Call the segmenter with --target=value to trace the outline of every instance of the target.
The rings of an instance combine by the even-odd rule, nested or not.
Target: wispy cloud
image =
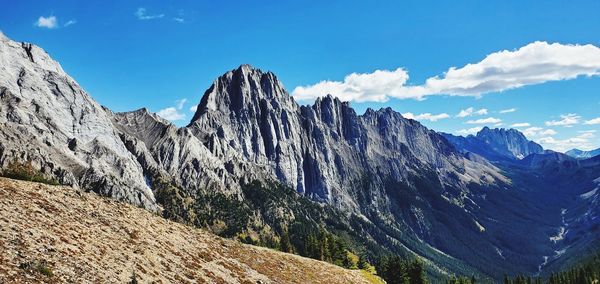
[[[189,110],[190,112],[194,112],[194,114],[197,110],[198,105],[194,105],[190,107]]]
[[[77,20],[73,19],[68,21],[64,24],[64,27],[67,27],[73,25],[77,23]]]
[[[162,18],[166,15],[162,14],[148,14],[146,8],[141,7],[139,8],[138,8],[134,14],[139,20],[149,20]]]
[[[176,100],[175,102],[177,109],[181,110],[187,101],[187,98],[183,98],[183,99]]]
[[[462,110],[455,116],[461,118],[470,116],[475,115],[486,115],[488,114],[488,110],[484,108],[477,110],[476,110],[472,107],[471,107]]]
[[[422,120],[437,121],[443,119],[449,118],[450,116],[446,113],[434,114],[428,113],[424,113],[416,115],[412,113],[408,112],[409,113],[404,113],[402,114],[405,118],[417,120]]]
[[[465,123],[470,124],[487,124],[489,125],[494,124],[498,124],[502,122],[502,120],[497,118],[492,117],[488,117],[488,118],[479,119],[475,120],[469,120]]]
[[[530,123],[515,123],[509,126],[513,128],[525,127],[529,127],[530,125]]]
[[[503,114],[507,113],[511,113],[516,111],[518,109],[514,108],[510,108],[508,109],[504,109],[499,111],[499,113]]]
[[[58,27],[58,25],[57,18],[54,16],[47,16],[49,17],[40,16],[36,22],[35,23],[36,26],[42,28],[54,29]]]
[[[483,128],[481,127],[472,127],[474,128],[464,129],[458,130],[456,133],[460,135],[464,135],[464,136],[476,134],[478,132]]]
[[[171,19],[174,19],[172,20],[178,23],[184,23],[185,21],[184,15],[184,11],[185,10],[181,9],[177,12],[177,16],[175,16]]]
[[[581,118],[582,117],[578,115],[573,113],[569,113],[569,114],[560,115],[561,120],[556,120],[546,121],[545,124],[547,126],[558,126],[571,127],[576,124],[578,124]]]
[[[451,67],[441,76],[430,77],[423,85],[407,85],[409,77],[408,73],[403,67],[395,70],[377,70],[371,73],[353,73],[346,76],[343,81],[322,81],[313,85],[296,87],[292,93],[298,100],[307,100],[330,94],[338,97],[343,100],[362,102],[369,101],[384,102],[390,98],[409,99],[423,99],[427,96],[436,95],[469,96],[480,96],[487,93],[498,92],[530,85],[553,81],[573,79],[579,76],[595,76],[600,74],[600,48],[590,44],[586,45],[568,45],[557,43],[538,42],[531,43],[516,50],[505,50],[489,54],[479,62],[466,65],[460,68]]]
[[[600,117],[596,117],[598,118],[589,119],[591,120],[587,120],[583,123],[586,125],[595,125],[600,124]]]
[[[556,135],[557,133],[555,130],[551,129],[546,129],[539,127],[530,127],[528,128],[523,130],[522,133],[529,138],[532,139],[537,137],[550,136]]]

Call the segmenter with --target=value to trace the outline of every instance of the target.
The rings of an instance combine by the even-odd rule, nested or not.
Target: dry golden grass
[[[166,220],[142,209],[92,194],[79,192],[71,188],[0,178],[0,283],[127,283],[135,272],[139,283],[362,283],[368,283],[378,279],[357,270],[348,270],[327,263],[253,246],[245,245],[213,235],[205,231]]]

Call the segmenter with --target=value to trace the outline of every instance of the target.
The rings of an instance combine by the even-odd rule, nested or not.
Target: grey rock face
[[[310,197],[347,209],[354,209],[358,206],[349,189],[366,174],[374,174],[380,177],[389,177],[402,182],[411,174],[419,174],[420,170],[430,169],[438,173],[442,181],[450,181],[450,176],[459,176],[453,183],[492,183],[497,179],[504,179],[491,164],[481,166],[459,154],[444,138],[415,121],[406,119],[390,109],[369,110],[363,115],[357,115],[349,105],[331,96],[320,98],[311,106],[299,106],[285,90],[283,86],[273,74],[243,65],[218,78],[206,92],[191,123],[186,128],[207,145],[213,154],[219,157],[231,152],[238,153],[247,161],[266,169],[273,177]]]
[[[127,149],[135,156],[149,178],[149,182],[159,177],[187,190],[193,196],[205,193],[209,190],[217,190],[232,195],[239,194],[240,183],[247,182],[257,179],[262,180],[266,179],[265,171],[257,167],[252,167],[244,160],[242,156],[224,146],[221,151],[215,151],[211,152],[211,148],[220,147],[219,141],[209,137],[205,140],[199,140],[188,128],[179,128],[144,109],[135,111],[113,114],[113,122]]]
[[[5,168],[11,163],[29,163],[38,170],[62,183],[90,190],[154,210],[156,206],[152,192],[144,182],[142,169],[122,143],[113,127],[110,115],[83,91],[79,85],[63,71],[60,65],[49,57],[47,53],[40,48],[30,44],[14,42],[0,33],[0,167]]]

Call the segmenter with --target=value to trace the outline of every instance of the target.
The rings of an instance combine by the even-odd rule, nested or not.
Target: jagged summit
[[[132,118],[141,119],[149,119],[154,120],[159,123],[166,125],[164,126],[171,125],[173,124],[169,121],[152,112],[148,109],[148,108],[144,107],[139,109],[131,111],[121,112],[115,113],[116,116]]]
[[[208,112],[223,111],[227,110],[236,113],[246,110],[250,112],[256,111],[256,108],[262,100],[283,99],[290,99],[289,95],[282,84],[272,72],[264,72],[247,64],[243,64],[237,68],[227,72],[216,79],[203,96],[195,114],[190,123],[191,126],[199,117]]]

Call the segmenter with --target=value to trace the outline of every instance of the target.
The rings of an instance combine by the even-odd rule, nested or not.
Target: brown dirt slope
[[[0,283],[128,283],[135,272],[138,283],[352,283],[368,283],[377,279],[357,270],[348,270],[326,263],[276,251],[242,244],[215,236],[205,231],[167,220],[142,209],[92,194],[79,192],[71,188],[0,178]]]

